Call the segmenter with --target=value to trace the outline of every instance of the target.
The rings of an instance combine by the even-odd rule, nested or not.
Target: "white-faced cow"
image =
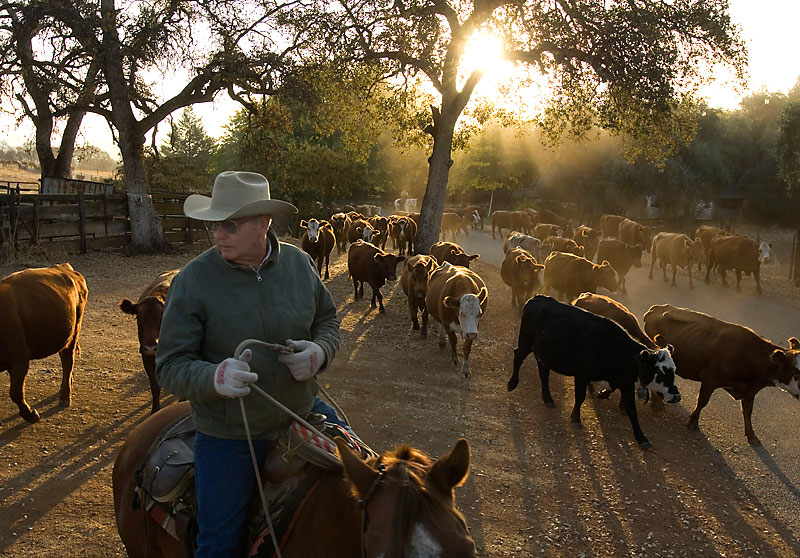
[[[657,260],[660,261],[664,282],[668,281],[666,270],[668,264],[672,265],[672,286],[676,286],[677,268],[682,267],[687,269],[689,277],[689,287],[694,288],[692,276],[692,263],[701,261],[704,255],[701,240],[691,240],[686,234],[662,232],[653,237],[651,252],[651,264],[648,278],[653,279],[653,269]]]
[[[635,383],[660,394],[667,402],[676,403],[681,397],[674,381],[675,365],[667,350],[651,350],[635,340],[616,322],[546,296],[537,295],[524,306],[517,346],[514,350],[514,369],[507,387],[510,392],[518,385],[520,368],[527,355],[534,352],[540,376],[543,402],[549,407],[555,407],[549,388],[550,370],[575,378],[575,401],[571,416],[572,424],[580,426],[580,411],[589,381],[606,381],[614,389],[619,389],[637,442],[642,449],[650,448],[650,443],[639,426],[635,403]]]
[[[350,245],[348,252],[348,276],[352,278],[354,289],[354,300],[363,299],[364,283],[368,283],[372,289],[371,307],[376,308],[376,299],[379,306],[379,313],[385,313],[382,294],[379,289],[389,281],[396,280],[396,266],[398,262],[405,261],[405,257],[387,253],[372,244],[360,240]]]
[[[711,242],[706,267],[705,283],[709,284],[711,270],[717,269],[722,279],[723,286],[728,288],[727,275],[727,269],[735,270],[737,282],[735,292],[741,292],[741,281],[742,273],[753,275],[756,285],[756,294],[762,294],[760,282],[760,272],[759,245],[753,240],[744,236],[724,236],[720,235],[713,238]]]
[[[422,317],[421,338],[427,338],[428,311],[426,305],[426,298],[430,273],[437,267],[436,261],[432,256],[419,254],[408,258],[405,262],[400,281],[402,289],[407,296],[413,330],[421,330],[417,314],[421,312]]]
[[[443,263],[429,276],[426,306],[430,315],[440,324],[439,337],[439,348],[445,347],[445,332],[450,341],[452,363],[458,367],[457,342],[456,334],[461,333],[464,340],[462,372],[466,378],[470,375],[469,358],[472,344],[478,335],[479,321],[488,304],[488,292],[484,282],[478,274],[466,268]]]
[[[179,270],[175,269],[160,273],[143,291],[136,303],[126,298],[121,301],[120,308],[123,312],[136,316],[139,345],[139,350],[150,387],[152,396],[152,402],[151,415],[160,409],[160,387],[155,376],[155,358],[166,296],[170,285]]]
[[[674,357],[679,375],[686,379],[701,382],[696,406],[689,418],[687,427],[697,431],[700,412],[708,403],[713,392],[718,388],[724,389],[735,399],[741,401],[746,437],[751,445],[760,446],[761,442],[754,432],[751,420],[755,395],[762,389],[771,386],[782,388],[796,398],[800,400],[800,372],[797,359],[800,355],[800,341],[793,337],[788,340],[789,349],[782,348],[763,338],[747,327],[723,321],[706,314],[668,305],[657,305],[651,307],[644,316],[645,332],[659,343],[669,343],[675,346]]]
[[[0,372],[8,369],[10,376],[10,398],[18,406],[20,415],[28,422],[33,423],[39,420],[39,413],[30,407],[25,400],[25,381],[31,360],[45,358],[58,352],[62,367],[62,380],[59,392],[59,401],[62,406],[68,406],[71,400],[72,380],[74,357],[88,295],[88,291],[84,277],[73,269],[68,262],[45,268],[32,268],[13,273],[0,280]]]
[[[378,231],[365,219],[357,219],[352,221],[348,230],[348,242],[353,243],[359,240],[377,245],[379,244],[380,238]]]
[[[389,230],[394,246],[399,248],[398,254],[401,255],[405,254],[409,255],[413,254],[413,245],[416,235],[417,227],[416,223],[410,218],[406,216],[393,216],[393,220],[390,223]]]
[[[302,249],[311,256],[315,263],[320,277],[322,277],[322,266],[324,261],[325,269],[324,279],[328,280],[330,278],[329,271],[329,265],[330,255],[336,242],[335,234],[331,225],[326,221],[320,221],[313,219],[308,221],[302,220],[300,226],[306,228],[306,230],[301,240]]]
[[[501,277],[504,283],[512,288],[511,306],[517,311],[521,313],[524,304],[532,295],[539,284],[539,274],[545,265],[538,264],[535,258],[527,251],[519,246],[508,251],[501,265]]]

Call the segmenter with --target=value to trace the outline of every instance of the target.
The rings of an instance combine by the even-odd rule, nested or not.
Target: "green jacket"
[[[192,413],[198,430],[212,436],[231,439],[246,438],[239,401],[234,398],[223,398],[214,390],[213,379],[217,365],[226,358],[232,357],[239,342],[251,338],[282,345],[288,339],[314,341],[322,347],[326,356],[325,367],[330,364],[339,346],[339,323],[336,306],[330,293],[321,281],[310,257],[295,246],[279,242],[271,231],[267,234],[273,251],[258,273],[253,268],[224,260],[215,246],[191,260],[173,280],[167,294],[156,356],[156,376],[163,389],[191,402]],[[316,382],[297,382],[286,367],[278,361],[276,352],[254,345],[250,369],[259,375],[258,386],[296,413],[302,415],[310,410],[317,392]],[[244,399],[249,426],[254,438],[274,439],[284,432],[294,419],[252,390]]]

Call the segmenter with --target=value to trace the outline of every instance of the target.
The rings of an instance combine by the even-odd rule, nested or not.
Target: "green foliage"
[[[800,100],[788,103],[781,114],[778,124],[778,134],[775,147],[775,155],[777,162],[779,175],[788,186],[789,190],[797,196],[800,192]]]

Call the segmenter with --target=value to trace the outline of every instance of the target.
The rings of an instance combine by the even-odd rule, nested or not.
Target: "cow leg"
[[[59,402],[60,406],[65,407],[69,406],[71,401],[72,383],[72,376],[74,365],[74,355],[75,345],[70,345],[59,353],[62,366],[62,381],[59,392]]]
[[[462,365],[462,372],[465,378],[468,378],[470,373],[469,358],[473,341],[472,339],[465,339],[463,346],[463,353],[464,361]]]
[[[325,258],[325,275],[324,279],[328,280],[330,279],[329,268],[329,264],[330,254],[328,254]]]
[[[589,383],[586,379],[575,376],[574,386],[575,400],[573,409],[570,416],[573,426],[580,428],[581,426],[580,410],[582,405],[585,400],[587,387]]]
[[[443,324],[439,324],[438,345],[439,349],[443,349],[446,346],[445,327]]]
[[[324,258],[325,257],[321,256],[317,259],[317,263],[318,275],[321,279],[322,277],[322,267],[324,259]]]
[[[427,337],[428,320],[429,314],[426,306],[423,304],[422,311],[422,327],[420,332],[421,334],[421,338],[426,339]]]
[[[358,280],[354,277],[353,276],[354,296],[354,300],[358,300]]]
[[[34,423],[38,421],[40,417],[37,411],[29,406],[25,399],[25,381],[29,366],[30,361],[26,359],[24,360],[19,360],[11,364],[9,368],[10,384],[10,399],[18,406],[19,412],[23,419],[30,423]]]
[[[689,287],[690,289],[694,289],[694,287],[692,275],[692,265],[690,261],[687,265],[688,269],[689,281]]]
[[[720,266],[718,269],[719,273],[721,275],[722,285],[726,288],[730,287],[729,286],[727,280],[727,269]]]
[[[656,260],[655,256],[654,256],[652,257],[651,258],[651,262],[648,278],[652,280],[653,278],[653,271]]]
[[[698,430],[699,426],[699,416],[701,411],[708,403],[715,388],[706,383],[702,383],[698,395],[696,406],[689,418],[687,425],[688,428],[692,430]]]
[[[753,276],[756,283],[756,291],[759,295],[763,294],[763,292],[760,283],[760,268],[755,268],[757,269],[753,272]]]
[[[672,279],[671,286],[675,286],[677,285],[676,281],[676,277],[678,268],[676,264],[672,263]]]
[[[155,375],[155,354],[151,355],[142,355],[143,365],[148,378],[152,397],[152,402],[151,415],[160,409],[160,393],[161,389]]]
[[[660,266],[662,270],[663,280],[664,282],[668,282],[669,280],[666,273],[667,263],[663,261],[662,260]],[[673,268],[674,270],[674,265]]]
[[[448,331],[447,333],[450,346],[451,350],[451,358],[454,366],[458,366],[457,341],[457,337],[454,331]]]
[[[634,385],[631,383],[621,388],[622,400],[632,426],[635,438],[640,448],[644,449],[648,449],[652,446],[644,434],[639,424],[636,408],[634,390]]]
[[[741,407],[743,415],[745,428],[745,435],[751,446],[760,446],[762,445],[759,439],[755,434],[753,429],[751,420],[755,394],[751,395],[747,395],[741,399]]]
[[[512,391],[517,387],[519,380],[519,371],[524,360],[531,351],[531,347],[528,345],[523,348],[520,346],[514,348],[513,352],[514,356],[513,365],[513,373],[507,384],[507,390]]]
[[[412,330],[419,330],[420,328],[418,317],[418,310],[416,300],[413,296],[409,296],[408,303],[409,311],[412,323]]]
[[[619,281],[621,293],[626,294],[627,294],[626,285],[625,275],[620,274],[622,275],[619,276]]]
[[[382,302],[383,297],[379,289],[373,288],[373,294],[371,302],[371,307],[374,308],[376,307],[376,298],[379,306],[379,313],[385,313],[385,309]]]
[[[735,272],[736,277],[737,281],[736,288],[736,292],[739,293],[741,292],[741,286],[740,281],[741,283],[742,272],[740,269],[736,269]]]
[[[551,408],[555,407],[549,388],[549,381],[550,369],[537,358],[537,366],[539,371],[542,393],[542,397],[543,401],[547,407]]]

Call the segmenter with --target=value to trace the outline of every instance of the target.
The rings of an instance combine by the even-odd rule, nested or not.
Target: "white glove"
[[[313,378],[325,362],[325,353],[321,346],[311,341],[305,340],[295,340],[287,339],[285,345],[299,349],[301,351],[294,353],[282,353],[278,355],[278,360],[288,367],[293,377],[299,381],[303,381]]]
[[[224,397],[242,397],[250,394],[250,388],[248,384],[255,382],[258,378],[257,374],[250,371],[249,363],[253,352],[249,349],[245,349],[238,358],[228,358],[222,361],[217,367],[214,376],[214,387],[218,394]]]

